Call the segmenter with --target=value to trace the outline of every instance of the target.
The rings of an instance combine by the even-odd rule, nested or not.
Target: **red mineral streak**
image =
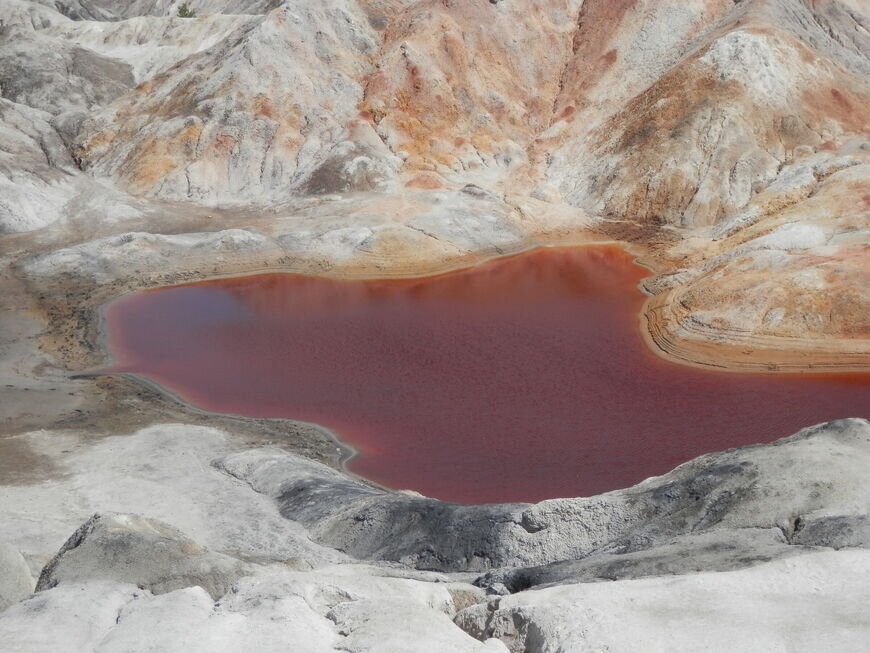
[[[433,278],[344,282],[282,273],[214,281],[132,294],[106,307],[107,344],[121,371],[143,375],[203,409],[251,416],[295,418],[324,425],[359,451],[348,468],[389,487],[411,489],[442,499],[470,503],[541,500],[546,498],[589,495],[628,486],[706,452],[777,439],[802,427],[830,419],[870,414],[870,375],[757,375],[722,373],[673,364],[652,354],[641,337],[637,318],[644,298],[635,286],[645,272],[617,247],[593,247],[539,250]]]

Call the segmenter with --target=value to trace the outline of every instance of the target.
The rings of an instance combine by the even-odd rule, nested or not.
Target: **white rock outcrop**
[[[631,488],[591,498],[546,501],[539,504],[465,507],[367,487],[323,465],[273,449],[226,452],[226,435],[217,430],[170,424],[110,438],[80,454],[53,454],[65,468],[63,481],[6,489],[0,499],[0,524],[32,564],[42,561],[92,507],[148,512],[166,521],[191,525],[211,551],[170,525],[134,514],[103,513],[86,520],[43,568],[37,593],[0,612],[0,639],[18,651],[278,650],[291,645],[313,651],[511,651],[636,650],[641,641],[648,650],[818,650],[859,651],[870,629],[862,607],[868,597],[864,578],[870,570],[870,526],[863,511],[868,499],[860,478],[870,455],[870,423],[855,419],[819,425],[772,444],[709,454]],[[34,433],[25,440],[35,452],[77,447],[73,435]],[[42,518],[38,523],[17,512],[22,504]],[[499,565],[476,579],[469,571]],[[29,578],[18,556],[19,577]],[[523,568],[529,560],[551,563]]]
[[[60,584],[71,584],[84,580],[112,580],[136,585],[156,595],[195,585],[203,589],[216,600],[228,592],[234,582],[251,571],[246,565],[228,556],[208,551],[173,528],[160,522],[133,515],[110,513],[94,515],[73,533],[57,554],[43,569],[36,587],[37,592],[50,589]]]
[[[750,652],[792,651],[806,653],[827,650],[855,653],[865,650],[870,627],[864,608],[870,594],[866,579],[870,569],[870,551],[843,551],[811,554],[738,571],[694,574],[677,577],[569,585],[522,592],[466,609],[455,619],[464,629],[478,637],[499,637],[513,652],[602,651],[628,653],[640,650],[656,653],[669,651]]]
[[[35,583],[30,571],[29,567],[20,552],[5,542],[0,542],[0,612],[30,595],[34,591]]]

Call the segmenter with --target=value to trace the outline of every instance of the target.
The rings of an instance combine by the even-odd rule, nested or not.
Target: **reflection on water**
[[[540,250],[439,277],[412,280],[342,281],[278,274],[215,281],[133,294],[107,308],[108,343],[120,370],[141,373],[205,409],[254,416],[298,418],[328,426],[361,453],[349,465],[353,471],[391,487],[413,489],[442,499],[473,503],[587,495],[630,485],[705,452],[774,439],[821,420],[870,414],[870,375],[785,376],[716,373],[673,364],[653,356],[641,339],[637,316],[644,299],[635,286],[645,272],[614,246]]]

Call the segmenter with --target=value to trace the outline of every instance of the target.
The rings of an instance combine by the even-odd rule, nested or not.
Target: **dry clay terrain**
[[[191,4],[201,11],[226,10],[185,21],[165,2],[131,2],[117,16],[112,2],[56,4],[6,0],[0,66],[4,135],[0,232],[28,235],[7,240],[10,254],[32,254],[21,263],[30,279],[71,274],[99,282],[173,271],[203,273],[183,252],[197,247],[211,263],[216,242],[224,243],[221,269],[288,265],[335,273],[416,274],[544,242],[581,240],[588,229],[635,243],[661,277],[650,282],[649,333],[661,352],[688,361],[740,367],[866,367],[869,353],[867,249],[870,43],[866,7],[859,1],[729,0],[634,2],[331,0],[322,2]],[[179,241],[142,234],[208,233]]]
[[[0,639],[17,651],[412,650],[570,651],[677,650],[861,650],[870,629],[866,611],[869,534],[865,474],[870,428],[862,419],[831,422],[770,445],[708,455],[638,486],[598,497],[470,508],[376,488],[340,472],[343,446],[312,425],[202,414],[130,379],[74,375],[100,364],[98,307],[128,290],[261,269],[363,277],[427,274],[540,245],[618,240],[652,269],[642,327],[656,352],[684,363],[746,371],[866,371],[870,365],[870,13],[862,0],[190,0],[196,18],[180,18],[172,0],[0,0],[0,388],[0,611]]]

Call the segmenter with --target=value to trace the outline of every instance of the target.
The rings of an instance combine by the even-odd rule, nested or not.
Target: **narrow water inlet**
[[[289,274],[271,274],[218,280],[135,293],[107,305],[105,313],[107,346],[116,363],[111,371],[141,374],[203,409],[256,417],[282,417],[319,423],[360,452],[348,465],[352,471],[389,487],[415,490],[441,499],[469,503],[536,500],[589,495],[625,487],[703,453],[779,438],[805,426],[834,418],[870,415],[870,374],[774,375],[723,373],[674,364],[653,354],[642,339],[638,318],[644,299],[636,285],[647,273],[616,245],[541,249],[440,276],[417,279],[344,281]]]

